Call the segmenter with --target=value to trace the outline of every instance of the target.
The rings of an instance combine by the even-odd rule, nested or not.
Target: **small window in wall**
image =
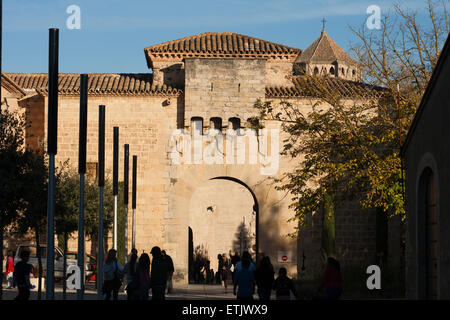
[[[241,125],[241,122],[239,118],[233,117],[229,119],[229,124],[230,122],[229,128],[233,128],[231,129],[236,130],[240,129]]]
[[[356,71],[354,70],[352,70],[352,75],[355,76],[356,75]]]
[[[341,68],[341,73],[344,77],[345,76],[345,72],[344,68]]]
[[[214,117],[210,119],[210,128],[212,129],[221,130],[222,128],[222,119],[218,117]]]
[[[214,87],[212,82],[211,84],[210,91],[213,91]]]
[[[240,92],[241,86],[240,82],[238,85],[238,92]]]
[[[330,71],[330,74],[334,75],[335,73],[335,69],[332,67],[331,66],[329,73]]]
[[[202,135],[203,131],[203,118],[199,117],[192,117],[191,120],[191,124],[192,134],[198,135]]]
[[[316,66],[314,69],[314,75],[318,75],[319,74],[319,70]]]
[[[86,174],[88,178],[88,179],[97,180],[98,174],[98,163],[96,162],[87,162],[86,165]]]

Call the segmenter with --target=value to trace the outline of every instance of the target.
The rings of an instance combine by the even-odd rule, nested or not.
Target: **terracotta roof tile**
[[[26,92],[24,92],[23,88],[22,88],[16,83],[8,76],[4,73],[1,73],[2,83],[1,81],[2,87],[3,87],[10,92],[18,95],[19,98],[26,96]]]
[[[313,97],[318,95],[319,89],[314,81],[319,80],[326,88],[332,92],[338,92],[342,97],[349,98],[376,98],[380,97],[386,93],[386,89],[384,88],[374,86],[360,82],[351,81],[338,78],[324,77],[317,78],[313,81],[309,76],[298,76],[293,78],[293,85],[289,87],[266,87],[266,98],[285,98],[308,97]]]
[[[271,42],[240,34],[228,32],[220,33],[214,32],[212,33],[204,33],[151,46],[144,49],[147,59],[149,67],[152,67],[152,60],[156,57],[169,57],[180,59],[188,56],[193,57],[201,56],[212,57],[219,55],[233,57],[250,57],[273,58],[281,56],[288,56],[295,59],[302,51],[299,49]]]
[[[347,55],[343,49],[339,47],[335,41],[323,30],[319,38],[315,41],[305,50],[302,53],[298,58],[296,62],[303,63],[331,63],[337,60],[340,61],[344,61],[351,64],[357,64],[357,62],[352,59]]]
[[[181,93],[181,89],[164,86],[152,86],[152,74],[112,74],[89,74],[88,88],[89,94],[106,95],[176,95]],[[21,88],[26,89],[34,89],[40,93],[46,95],[48,90],[48,77],[46,73],[7,73],[7,76]],[[80,78],[80,74],[76,73],[59,73],[59,90],[60,94],[79,94]]]

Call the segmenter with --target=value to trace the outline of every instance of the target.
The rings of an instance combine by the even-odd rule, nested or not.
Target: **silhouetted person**
[[[270,300],[271,293],[274,280],[274,272],[273,267],[268,256],[264,256],[261,261],[255,272],[256,283],[258,288],[257,291],[260,300]]]
[[[14,269],[13,276],[13,281],[14,287],[17,286],[18,290],[18,295],[14,300],[29,300],[30,294],[30,290],[32,286],[30,282],[30,274],[33,268],[28,262],[30,256],[30,252],[25,250],[20,253],[20,259],[22,260],[17,263]]]
[[[167,294],[172,293],[173,289],[173,284],[172,280],[174,271],[174,266],[172,258],[168,255],[167,255],[165,250],[162,250],[161,252],[163,259],[165,259],[168,265],[168,271],[167,290]]]
[[[232,267],[232,269],[233,269],[231,273],[232,273],[232,279],[234,284],[234,276],[236,272],[236,270],[235,270],[237,262],[239,262],[241,258],[240,257],[238,252],[236,250],[233,256],[231,253],[231,251],[230,249],[229,256],[230,254],[230,259]]]
[[[137,259],[137,254],[133,253],[132,252],[129,262],[126,263],[124,267],[123,272],[126,277],[126,285],[127,299],[129,300],[133,300],[135,293],[135,292],[138,288],[138,282],[136,281],[132,283],[135,276],[138,264]]]
[[[139,300],[148,300],[149,296],[149,291],[151,286],[150,269],[150,259],[148,254],[144,253],[140,256],[136,272],[137,287],[137,293],[136,298]]]
[[[249,260],[250,262],[249,270],[254,272],[256,270],[256,266],[255,265],[252,261],[251,255],[248,251],[244,251],[242,254],[241,260],[237,262],[235,268],[235,272],[239,271],[242,267],[242,260]]]
[[[167,261],[162,258],[161,249],[156,246],[152,248],[151,253],[153,257],[151,268],[151,280],[152,296],[152,300],[165,300],[165,291],[168,277],[168,273],[169,267]]]
[[[292,292],[295,297],[298,298],[298,295],[295,288],[293,281],[287,276],[287,272],[286,268],[283,267],[279,269],[279,275],[277,279],[276,279],[274,283],[273,288],[276,292],[276,299],[279,300],[290,300],[290,292]]]
[[[332,300],[338,300],[342,293],[342,276],[340,270],[340,266],[339,262],[335,259],[330,256],[327,261],[327,266],[324,273],[321,283],[317,286],[317,292],[321,292],[321,289],[325,288],[325,299]]]
[[[226,294],[227,292],[227,288],[228,276],[230,272],[230,262],[227,258],[225,254],[226,253],[222,254],[220,259],[219,260],[219,270],[221,278],[222,285],[224,288]],[[220,254],[218,257],[219,258]]]
[[[250,265],[250,261],[247,259],[242,260],[242,267],[235,275],[235,279],[234,283],[233,292],[237,297],[238,300],[253,300],[253,296],[255,287],[255,280],[254,273],[249,270]],[[236,288],[238,289],[236,293]]]
[[[122,268],[119,262],[116,257],[117,250],[111,249],[108,252],[103,269],[104,280],[103,287],[103,294],[105,294],[105,300],[110,300],[112,295],[114,300],[118,300],[118,293],[120,288],[122,284],[121,280],[122,276]]]

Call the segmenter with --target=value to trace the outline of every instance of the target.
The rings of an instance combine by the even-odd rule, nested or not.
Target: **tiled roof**
[[[338,78],[326,77],[317,77],[313,78],[309,76],[299,76],[292,78],[293,86],[289,87],[266,87],[266,98],[284,98],[307,97],[317,97],[320,92],[319,86],[323,86],[332,92],[338,93],[341,97],[350,98],[375,98],[380,97],[386,93],[386,89],[359,82],[350,81]],[[316,82],[320,80],[320,84]]]
[[[298,58],[296,62],[305,63],[331,63],[335,61],[344,61],[351,64],[357,64],[357,62],[352,59],[347,55],[343,49],[339,47],[335,41],[323,30],[319,38],[315,41],[305,50],[302,53]]]
[[[151,68],[151,58],[160,57],[169,57],[179,59],[187,57],[250,57],[273,58],[284,56],[284,57],[295,58],[301,53],[300,49],[291,47],[240,34],[229,32],[218,33],[216,32],[204,33],[167,42],[151,46],[144,49],[149,66]]]
[[[2,83],[2,87],[3,87],[7,90],[12,93],[15,93],[20,98],[21,98],[27,95],[26,94],[22,88],[16,83],[8,77],[5,73],[1,73]]]
[[[152,74],[116,74],[94,73],[88,75],[88,93],[91,95],[176,95],[182,91],[165,85],[161,86],[152,86]],[[48,91],[48,77],[47,73],[7,73],[8,77],[23,89],[34,89],[41,94],[46,95]],[[59,73],[59,93],[63,95],[79,94],[80,80],[80,73]]]

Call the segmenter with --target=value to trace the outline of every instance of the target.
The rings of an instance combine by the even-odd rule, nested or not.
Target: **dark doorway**
[[[437,189],[435,176],[432,170],[428,168],[423,171],[420,180],[418,198],[418,254],[419,266],[418,270],[419,284],[419,299],[437,299],[438,293],[438,224]]]

